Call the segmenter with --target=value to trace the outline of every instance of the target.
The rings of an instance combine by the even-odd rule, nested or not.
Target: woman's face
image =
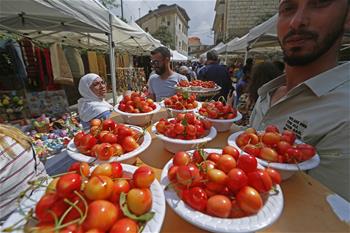
[[[99,78],[96,78],[90,86],[91,91],[97,96],[102,99],[103,98],[104,98],[107,92],[106,84],[104,80],[102,78],[98,77]]]

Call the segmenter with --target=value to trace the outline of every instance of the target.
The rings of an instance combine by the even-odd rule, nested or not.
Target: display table
[[[350,232],[350,225],[339,220],[332,210],[325,198],[333,192],[311,177],[301,172],[299,172],[281,184],[284,197],[284,207],[281,217],[272,225],[261,232]],[[152,142],[149,148],[141,154],[137,160],[136,165],[146,164],[154,168],[158,180],[159,180],[162,169],[167,162],[172,158],[172,154],[164,149],[161,141],[155,135],[151,133],[152,137]],[[204,232],[203,230],[188,223],[180,217],[167,205],[166,213],[161,232]],[[63,167],[67,167],[72,161],[64,150],[62,156],[56,156],[46,163],[46,168],[55,170],[48,171],[52,176],[54,171],[61,171]],[[218,133],[215,139],[207,144],[207,148],[221,148],[227,144],[227,138],[233,132]],[[112,115],[115,120],[119,116]],[[167,112],[162,111],[161,116]],[[56,164],[61,166],[54,166]]]

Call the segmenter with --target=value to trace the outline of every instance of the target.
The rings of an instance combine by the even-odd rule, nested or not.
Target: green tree
[[[175,49],[174,43],[174,39],[168,29],[167,26],[161,25],[156,32],[152,34],[153,37],[159,40],[160,40],[163,45],[168,46],[172,49]]]
[[[115,7],[116,8],[120,7],[119,6],[119,4],[115,2],[117,1],[115,0],[99,0],[102,4],[104,6],[109,9],[111,9]]]

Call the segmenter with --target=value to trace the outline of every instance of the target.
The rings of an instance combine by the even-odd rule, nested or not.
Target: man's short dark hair
[[[152,51],[151,50],[151,55],[156,55],[154,54],[160,53],[163,57],[167,57],[170,58],[171,56],[170,50],[166,47],[162,46],[157,48]]]
[[[208,52],[207,51],[206,58],[207,56],[207,60],[211,60],[216,61],[218,60],[218,55],[217,51],[213,50]]]

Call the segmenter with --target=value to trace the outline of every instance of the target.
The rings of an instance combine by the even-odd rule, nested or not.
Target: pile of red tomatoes
[[[288,130],[284,130],[281,134],[275,125],[270,125],[265,128],[265,131],[261,132],[257,132],[254,128],[248,128],[241,134],[236,138],[236,142],[237,146],[247,153],[255,156],[264,160],[272,162],[287,163],[297,163],[305,161],[310,159],[316,154],[316,150],[313,146],[304,143],[298,144],[295,143],[296,137],[295,133]]]
[[[194,209],[215,217],[228,218],[238,218],[255,214],[262,208],[270,190],[277,184],[281,183],[281,175],[275,170],[270,168],[262,169],[257,169],[257,161],[255,157],[250,155],[240,155],[239,151],[234,147],[230,146],[226,146],[221,150],[213,150],[206,152],[206,149],[202,150],[195,150],[192,154],[185,152],[177,152],[173,158],[172,165],[168,170],[168,178],[171,184],[169,186],[173,188],[184,202]],[[212,151],[220,151],[220,153],[216,153]]]
[[[95,157],[100,160],[109,160],[113,156],[119,156],[123,154],[134,150],[139,147],[138,141],[142,138],[142,133],[123,124],[119,124],[111,119],[109,119],[102,121],[99,119],[93,119],[90,123],[91,125],[90,132],[86,133],[82,131],[78,133],[74,136],[74,143],[80,153],[90,156]]]
[[[210,88],[214,88],[216,87],[216,83],[212,81],[193,80],[189,82],[190,81],[182,80],[176,85],[179,87],[193,87]]]
[[[237,115],[237,110],[230,105],[224,103],[220,101],[212,101],[210,102],[204,102],[199,110],[199,114],[206,117],[213,119],[232,119],[236,117]]]
[[[156,106],[152,99],[146,97],[137,92],[133,92],[129,95],[127,95],[123,97],[122,102],[121,100],[117,108],[121,111],[129,113],[147,113],[152,111],[156,109]]]
[[[107,232],[111,233],[128,232],[137,233],[142,225],[153,217],[154,213],[150,212],[152,204],[152,195],[150,187],[155,178],[154,170],[146,166],[139,167],[133,174],[123,171],[121,164],[116,162],[100,164],[91,172],[88,164],[75,162],[70,168],[68,173],[52,180],[48,186],[46,192],[35,206],[35,215],[38,221],[34,232],[66,232],[85,233],[90,232],[98,233]],[[142,222],[137,221],[141,215],[146,220]]]
[[[203,119],[197,119],[194,113],[180,113],[173,119],[162,119],[156,124],[156,128],[157,132],[171,138],[181,139],[186,140],[191,140],[203,137],[207,135],[212,124],[208,121]]]
[[[167,108],[169,108],[179,110],[192,109],[197,108],[198,104],[198,103],[196,100],[196,96],[195,94],[183,93],[178,93],[168,98],[164,99],[164,103]]]

